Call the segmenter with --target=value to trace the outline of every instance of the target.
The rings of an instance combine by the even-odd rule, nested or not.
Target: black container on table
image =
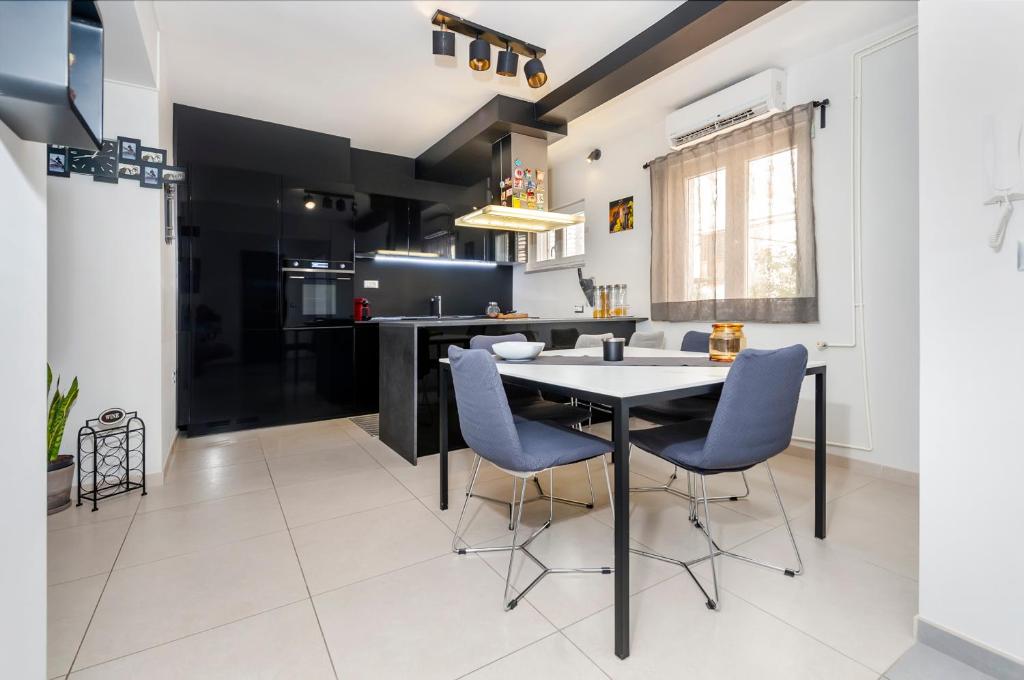
[[[622,338],[611,338],[603,340],[603,359],[606,361],[622,361],[624,357],[624,350],[625,340]]]

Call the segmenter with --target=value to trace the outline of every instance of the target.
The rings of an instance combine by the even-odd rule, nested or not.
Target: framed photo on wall
[[[156,148],[140,146],[140,156],[139,158],[140,162],[147,164],[162,165],[166,163],[167,154],[165,150]]]
[[[610,202],[609,207],[609,233],[618,233],[623,231],[632,230],[634,226],[633,210],[634,206],[634,198],[632,196]]]
[[[161,178],[164,183],[171,184],[180,184],[184,182],[185,178],[185,168],[178,166],[166,166],[161,169]]]
[[[128,164],[136,164],[140,161],[141,140],[129,138],[118,136],[118,162]]]
[[[70,157],[69,148],[65,146],[53,145],[47,145],[47,175],[51,176],[70,177]]]
[[[141,168],[139,164],[121,163],[120,162],[118,170],[118,178],[140,181],[141,179]]]
[[[162,185],[161,175],[162,165],[143,163],[140,166],[140,185],[147,188],[160,189]]]

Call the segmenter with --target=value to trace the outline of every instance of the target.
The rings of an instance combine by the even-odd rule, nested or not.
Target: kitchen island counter
[[[447,356],[448,345],[467,347],[474,335],[501,335],[521,332],[528,340],[544,342],[547,349],[566,349],[574,347],[579,335],[611,333],[616,337],[629,338],[635,330],[636,323],[647,319],[636,317],[616,317],[601,319],[581,315],[571,318],[528,318],[524,319],[452,318],[379,319],[380,364],[379,385],[379,424],[380,440],[415,465],[417,456],[437,453],[439,441],[437,391],[439,375],[438,360]],[[449,419],[449,440],[453,450],[464,446],[456,419]]]

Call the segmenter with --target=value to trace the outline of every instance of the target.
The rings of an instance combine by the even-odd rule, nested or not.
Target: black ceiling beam
[[[434,14],[431,20],[434,25],[446,27],[456,33],[472,38],[482,38],[492,45],[503,50],[507,48],[524,57],[543,57],[546,53],[544,48],[528,43],[512,36],[481,25],[439,9]]]
[[[599,106],[784,4],[788,0],[688,0],[657,22],[570,80],[536,102],[536,116],[539,121],[555,124],[564,124]]]
[[[567,128],[565,124],[542,123],[535,119],[533,103],[498,94],[416,159],[416,178],[469,186],[490,175],[491,144],[511,132],[554,141],[566,135]]]

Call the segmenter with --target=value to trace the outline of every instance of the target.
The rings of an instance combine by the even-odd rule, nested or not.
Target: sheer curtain
[[[652,222],[651,307],[653,320],[692,321],[814,322],[818,320],[814,226],[811,173],[813,105],[808,103],[662,157],[651,162]]]

